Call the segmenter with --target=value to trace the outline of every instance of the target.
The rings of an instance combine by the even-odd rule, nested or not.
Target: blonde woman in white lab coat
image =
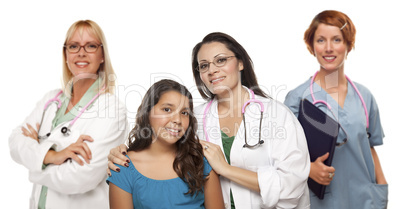
[[[309,196],[307,182],[310,167],[308,151],[305,137],[302,128],[290,110],[282,104],[270,98],[262,91],[258,85],[251,60],[244,48],[234,39],[225,33],[210,33],[194,47],[192,59],[192,71],[200,94],[208,102],[195,108],[195,115],[198,121],[198,134],[204,147],[204,154],[212,167],[220,176],[221,186],[225,204],[225,208],[251,209],[262,208],[309,208]],[[109,160],[121,164],[126,159],[118,153],[126,150],[121,146],[110,151]],[[252,98],[256,99],[246,106],[244,114],[242,114],[242,106]],[[265,111],[261,119],[261,106]],[[111,170],[116,168],[109,163]]]
[[[82,20],[74,23],[67,32],[63,50],[63,90],[54,90],[49,92],[38,102],[36,107],[20,126],[14,129],[9,139],[10,152],[14,161],[26,167],[29,171],[29,179],[33,184],[30,208],[48,209],[53,208],[63,209],[80,208],[108,208],[108,189],[104,169],[107,164],[106,158],[109,149],[123,143],[126,137],[125,129],[127,124],[125,105],[119,101],[113,93],[114,79],[108,79],[114,72],[110,61],[105,38],[101,29],[96,23],[90,20]],[[56,104],[51,101],[58,101]]]

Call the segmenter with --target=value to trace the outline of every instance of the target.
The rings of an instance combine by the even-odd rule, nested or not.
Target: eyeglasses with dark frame
[[[208,71],[209,69],[210,64],[212,63],[217,67],[223,67],[227,62],[227,60],[233,57],[237,57],[235,56],[216,56],[212,62],[208,62],[204,61],[200,63],[199,64],[196,69],[198,71],[201,73],[204,73]]]
[[[85,51],[85,52],[90,53],[95,53],[99,48],[103,46],[102,44],[99,44],[91,42],[89,43],[88,43],[83,46],[79,45],[80,44],[75,43],[64,45],[64,49],[65,47],[67,51],[71,53],[78,53],[81,49],[81,47],[83,47]]]

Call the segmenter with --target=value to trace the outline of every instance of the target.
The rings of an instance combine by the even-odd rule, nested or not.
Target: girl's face
[[[341,31],[339,27],[328,25],[322,23],[318,25],[318,26],[314,36],[314,52],[317,59],[320,65],[321,70],[332,71],[340,69],[343,69],[344,65],[344,61],[346,60],[347,54],[347,47],[345,42]]]
[[[189,125],[189,117],[190,112],[189,99],[185,96],[178,92],[174,90],[163,93],[158,102],[151,110],[149,115],[149,119],[153,132],[153,141],[157,140],[161,142],[169,144],[173,144],[177,142],[185,133]]]
[[[104,62],[103,51],[100,41],[90,33],[87,28],[83,28],[82,33],[80,33],[80,29],[77,29],[72,36],[66,43],[66,47],[68,47],[71,49],[75,49],[81,47],[79,51],[75,53],[71,52],[66,48],[66,58],[69,69],[74,76],[76,76],[83,73],[96,74],[100,66],[100,64]],[[83,48],[89,49],[97,47],[97,50],[94,52],[88,52]]]
[[[236,59],[233,52],[228,49],[225,45],[219,42],[213,42],[202,45],[199,51],[197,56],[199,68],[203,68],[205,72],[201,69],[199,71],[201,80],[209,90],[214,94],[218,95],[224,93],[231,92],[235,89],[241,86],[241,75],[240,73],[243,69],[243,63]],[[223,66],[217,67],[216,64],[220,66],[222,62],[226,63]],[[209,66],[208,70],[205,69],[205,68]]]

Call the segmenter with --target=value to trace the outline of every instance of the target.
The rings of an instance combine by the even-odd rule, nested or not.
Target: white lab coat
[[[38,143],[34,140],[22,134],[21,127],[28,123],[36,128],[36,123],[40,123],[45,103],[54,97],[61,90],[54,90],[45,95],[43,99],[38,102],[36,107],[33,111],[25,120],[23,124],[14,129],[9,139],[10,152],[13,160],[29,169],[29,179],[33,184],[33,188],[30,203],[30,208],[38,209],[38,203],[42,186],[43,185],[48,187],[46,202],[46,209],[72,209],[92,209],[109,208],[108,195],[108,186],[105,182],[107,175],[106,171],[107,165],[107,156],[111,148],[115,147],[124,142],[127,134],[126,128],[127,126],[126,109],[124,104],[118,100],[116,96],[111,94],[102,94],[81,116],[74,124],[71,128],[71,134],[67,137],[61,134],[61,128],[68,125],[70,121],[58,125],[52,132],[48,139],[42,140]],[[95,141],[87,143],[92,153],[92,158],[89,165],[85,163],[81,166],[73,160],[69,160],[60,165],[49,165],[43,170],[42,165],[45,155],[51,147],[58,151],[67,147],[72,143],[76,142],[80,135],[90,135]],[[45,117],[43,122],[44,126],[40,134],[49,132],[56,108],[56,105],[52,105],[47,111],[50,116]]]
[[[265,141],[261,146],[254,148],[244,148],[245,141],[244,136],[244,121],[240,124],[231,149],[230,159],[231,165],[241,168],[257,172],[260,191],[259,193],[246,188],[221,176],[220,179],[225,206],[225,208],[230,208],[230,188],[232,192],[236,208],[246,209],[267,208],[309,208],[309,195],[307,181],[310,169],[310,161],[306,141],[302,127],[291,111],[285,106],[282,103],[256,95],[255,98],[263,102],[265,110],[262,125],[261,139]],[[252,103],[246,107],[245,116],[247,131],[247,140],[250,145],[257,143],[259,137],[260,109],[258,104]],[[206,115],[206,127],[210,142],[217,144],[222,148],[222,144],[217,105],[217,100],[215,99]],[[198,135],[202,141],[206,139],[203,129],[203,116],[207,103],[206,103],[195,108],[195,112],[198,122]]]

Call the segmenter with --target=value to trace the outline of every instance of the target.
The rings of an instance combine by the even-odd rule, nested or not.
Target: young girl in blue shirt
[[[110,207],[115,208],[186,208],[223,208],[223,200],[218,176],[212,169],[208,162],[203,156],[203,149],[196,134],[196,120],[192,113],[193,109],[192,97],[189,91],[183,85],[171,80],[161,80],[149,88],[137,112],[136,124],[129,136],[129,146],[127,156],[129,158],[128,167],[118,165],[120,172],[112,171],[112,175],[108,178]]]

